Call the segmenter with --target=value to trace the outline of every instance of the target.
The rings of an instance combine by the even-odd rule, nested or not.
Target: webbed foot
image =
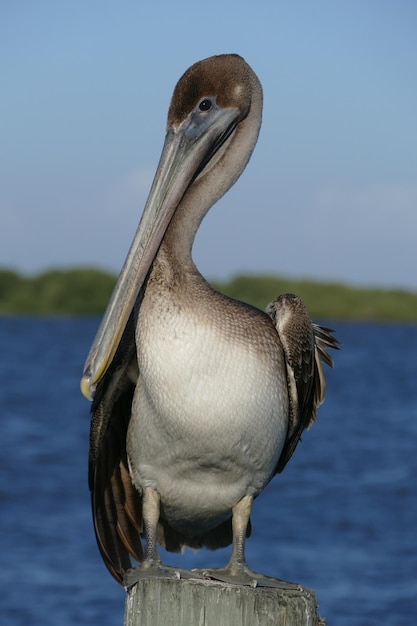
[[[245,564],[235,563],[233,565],[229,564],[223,568],[216,568],[204,570],[193,570],[191,572],[206,578],[237,585],[241,585],[255,587],[259,586],[299,591],[303,589],[300,585],[275,578],[266,576],[260,573],[251,571]]]
[[[129,569],[126,573],[123,580],[123,584],[126,589],[134,585],[140,580],[147,578],[165,578],[180,579],[185,571],[180,569],[169,566],[164,566],[160,561],[144,560],[141,564],[134,568]]]

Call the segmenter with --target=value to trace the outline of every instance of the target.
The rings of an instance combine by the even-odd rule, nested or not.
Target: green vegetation
[[[264,309],[268,302],[285,292],[295,293],[302,298],[312,319],[324,319],[390,321],[417,321],[417,292],[376,288],[359,288],[337,283],[322,283],[309,280],[292,280],[279,277],[267,276],[241,276],[234,278],[229,284],[215,284],[217,288],[230,296],[253,304],[259,308]]]
[[[372,320],[417,322],[417,292],[369,288],[358,288],[336,283],[321,283],[308,280],[293,280],[270,276],[255,276],[241,275],[226,283],[213,282],[214,287],[230,296],[250,303],[262,309],[272,300],[281,293],[292,292],[302,297],[313,319]],[[115,276],[97,269],[88,268],[84,269],[53,270],[31,277],[23,276],[11,270],[6,269],[0,270],[0,314],[7,314],[98,315],[102,315],[115,283]]]
[[[71,269],[69,270],[53,270],[31,277],[24,277],[10,270],[0,270],[0,313],[35,314],[67,314],[71,315],[102,314],[115,284],[115,277],[105,272],[94,269]]]

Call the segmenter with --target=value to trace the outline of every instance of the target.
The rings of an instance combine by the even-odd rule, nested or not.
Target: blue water
[[[319,412],[319,421],[303,438],[287,468],[254,503],[253,533],[246,547],[249,567],[315,589],[320,614],[326,617],[328,626],[374,626],[383,624],[405,626],[416,623],[417,609],[417,326],[334,323],[339,338],[345,343],[342,350],[335,354],[336,368],[327,374],[328,385],[326,402]],[[89,405],[78,392],[81,368],[98,323],[96,319],[32,319],[0,318],[0,396],[1,420],[0,491],[0,623],[15,625],[122,625],[125,593],[107,573],[96,548],[90,514],[89,495],[86,482],[89,422]],[[162,555],[165,561],[191,567],[225,564],[229,551],[188,551],[183,555]]]

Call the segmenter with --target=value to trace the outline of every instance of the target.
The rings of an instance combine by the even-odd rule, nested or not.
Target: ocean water
[[[344,343],[342,351],[335,353],[335,370],[327,370],[327,395],[317,423],[304,436],[283,474],[276,477],[255,503],[252,518],[253,532],[247,543],[247,561],[252,569],[299,583],[315,590],[320,612],[329,626],[409,626],[417,621],[417,325],[333,323],[337,335]],[[1,418],[0,490],[0,623],[21,626],[118,625],[123,623],[124,591],[107,572],[97,550],[91,521],[87,474],[89,406],[79,393],[79,381],[83,363],[99,322],[95,319],[5,318],[0,318],[0,396]],[[166,562],[187,567],[221,566],[226,563],[230,550],[202,551],[162,556]]]

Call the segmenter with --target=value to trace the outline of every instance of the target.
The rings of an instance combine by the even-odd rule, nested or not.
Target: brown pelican
[[[216,292],[201,276],[192,260],[191,250],[195,234],[206,212],[228,189],[242,173],[256,143],[261,122],[262,90],[259,80],[243,59],[236,55],[220,55],[198,62],[188,69],[176,85],[169,108],[167,130],[162,154],[141,221],[100,327],[87,359],[81,385],[84,396],[93,397],[90,442],[89,475],[95,531],[102,558],[115,579],[129,585],[142,575],[170,575],[158,558],[157,543],[171,551],[179,551],[185,546],[215,548],[232,544],[232,555],[226,568],[205,573],[221,580],[277,585],[281,582],[250,572],[244,559],[245,538],[249,536],[251,507],[253,500],[277,472],[281,472],[294,451],[303,430],[315,419],[316,409],[323,400],[325,384],[321,363],[333,364],[325,349],[338,346],[330,331],[312,323],[300,299],[288,293],[270,304],[267,313]],[[125,573],[131,566],[130,555],[141,564],[125,579]],[[146,540],[143,552],[140,535]]]

